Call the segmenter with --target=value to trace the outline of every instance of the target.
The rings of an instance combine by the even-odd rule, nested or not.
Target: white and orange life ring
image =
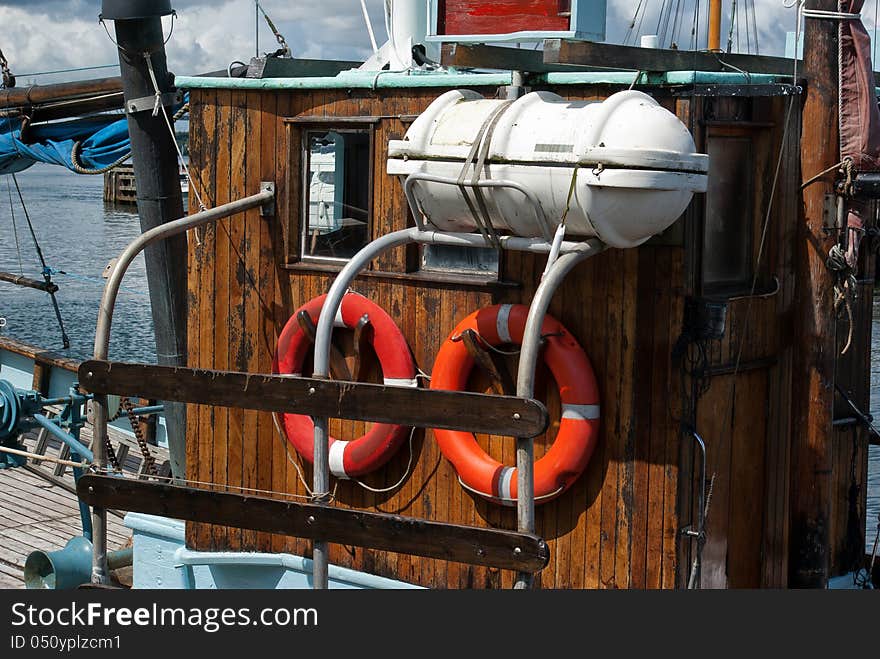
[[[573,336],[554,318],[546,315],[541,332],[547,339],[542,355],[558,386],[562,407],[562,417],[555,440],[544,456],[535,462],[534,491],[536,503],[543,503],[558,496],[572,485],[585,469],[597,443],[600,411],[597,382],[588,357]],[[478,310],[464,319],[442,345],[434,364],[430,388],[444,390],[465,390],[474,362],[463,341],[456,340],[467,328],[476,331],[484,341],[493,346],[505,344],[521,344],[529,308],[523,305],[496,305]],[[513,505],[518,497],[516,468],[503,465],[483,451],[472,434],[467,432],[435,429],[434,434],[441,452],[454,466],[462,483],[466,488],[487,498],[505,504]]]
[[[382,369],[384,385],[417,387],[416,366],[405,338],[396,324],[385,311],[365,297],[349,291],[343,298],[340,309],[334,321],[334,327],[354,328],[366,313],[374,329],[370,340]],[[351,441],[329,438],[329,465],[331,473],[338,478],[345,479],[360,476],[375,470],[385,464],[408,435],[409,428],[397,425],[375,423],[363,436]],[[286,324],[279,338],[273,368],[274,373],[300,376],[305,359],[313,344],[299,326],[297,315],[305,310],[316,325],[326,294],[311,300],[296,311]],[[314,423],[308,415],[284,413],[283,424],[287,438],[304,459],[313,461],[314,439]]]

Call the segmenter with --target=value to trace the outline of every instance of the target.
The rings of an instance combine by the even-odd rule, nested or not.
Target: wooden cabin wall
[[[538,580],[541,587],[674,588],[685,584],[694,546],[679,531],[694,521],[698,467],[693,441],[679,434],[679,371],[669,357],[682,329],[685,296],[699,294],[698,264],[684,247],[696,240],[702,197],[698,195],[680,232],[632,250],[610,250],[579,265],[553,300],[550,310],[581,342],[595,368],[602,401],[601,439],[585,473],[566,494],[537,508],[537,532],[548,540],[552,559]],[[209,206],[254,193],[263,179],[276,182],[278,203],[275,218],[261,218],[257,210],[231,218],[190,237],[189,290],[190,366],[270,373],[277,335],[297,307],[328,290],[336,267],[295,261],[300,219],[299,125],[284,120],[298,117],[375,116],[372,209],[374,237],[408,225],[403,186],[384,173],[387,142],[404,136],[406,115],[418,115],[443,89],[408,90],[328,90],[275,93],[192,90],[189,150],[196,183]],[[778,291],[730,301],[725,338],[711,346],[711,386],[698,403],[696,425],[708,444],[709,475],[716,474],[704,556],[703,586],[784,585],[787,555],[788,431],[791,348],[786,324],[794,288],[791,274],[791,218],[796,216],[798,113],[794,111],[765,249],[766,273],[778,276]],[[398,322],[421,369],[428,374],[440,345],[464,315],[489,304],[529,302],[544,266],[544,258],[520,253],[504,253],[500,282],[490,283],[413,271],[414,251],[399,248],[358,279],[354,288],[379,304]],[[190,406],[188,413],[188,478],[217,486],[255,488],[303,500],[309,495],[296,470],[311,484],[311,468],[277,434],[270,414]],[[468,495],[437,448],[430,431],[413,434],[413,469],[398,490],[378,495],[348,481],[333,482],[337,505],[472,525],[515,529],[515,512]],[[332,563],[437,588],[511,587],[513,573],[350,547],[332,546]],[[755,221],[763,220],[782,136],[785,99],[760,99],[748,120],[756,148]],[[257,550],[310,555],[310,544],[302,540],[192,523],[187,524],[187,545],[198,550]],[[706,131],[725,129],[707,120],[704,99],[667,96],[661,100],[693,129],[699,147]],[[363,479],[374,488],[392,485],[405,473],[409,455],[405,446],[380,470]],[[514,464],[513,441],[508,438],[478,438],[495,458]],[[539,373],[539,390],[553,415],[559,408],[551,378]],[[614,90],[572,87],[555,90],[571,98],[603,98]],[[333,421],[333,436],[357,437],[364,424]],[[555,432],[555,423],[535,447],[538,458]],[[735,385],[731,375],[736,359],[741,363]],[[476,389],[488,384],[474,378]]]

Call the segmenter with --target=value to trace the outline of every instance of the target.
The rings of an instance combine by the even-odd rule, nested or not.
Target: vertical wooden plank
[[[272,323],[273,331],[277,336],[292,311],[290,300],[291,293],[289,287],[288,274],[280,268],[288,261],[289,238],[288,233],[293,221],[288,183],[289,167],[289,136],[288,127],[282,123],[283,118],[291,116],[291,92],[273,95],[276,100],[277,117],[275,121],[275,151],[276,215],[273,236],[273,264],[272,285],[274,289]],[[286,439],[275,426],[273,420],[272,437],[271,483],[273,491],[292,493],[297,491],[288,488],[289,455]],[[280,552],[285,550],[287,542],[286,538],[273,534],[269,548],[274,552]]]
[[[257,372],[271,373],[276,339],[274,319],[276,284],[274,274],[277,261],[273,243],[279,219],[278,215],[279,201],[276,195],[276,213],[274,217],[260,218],[260,235],[258,289],[260,293],[259,336],[257,347],[258,361]],[[260,149],[260,180],[274,182],[278,190],[278,182],[276,178],[277,102],[277,94],[260,94],[255,100],[255,104],[259,104],[259,123],[261,132]],[[257,420],[257,487],[262,490],[273,490],[275,431],[271,414],[259,413]],[[260,532],[256,538],[256,549],[263,552],[271,547],[271,535]]]
[[[188,298],[187,321],[188,351],[187,364],[191,366],[200,363],[200,321],[202,298],[200,291],[200,282],[202,275],[202,250],[195,237],[195,231],[188,234]],[[206,147],[214,127],[205,125],[209,114],[205,96],[210,94],[206,91],[195,91],[191,94],[190,105],[190,136],[189,140],[190,172],[199,172],[199,180],[203,179],[207,166],[205,155]],[[198,480],[200,467],[199,432],[199,409],[197,405],[187,404],[186,456],[186,479],[191,480]],[[187,521],[186,528],[186,542],[189,547],[199,547],[199,525]],[[195,195],[189,195],[189,213],[197,209]],[[200,191],[204,191],[204,187],[199,186]]]
[[[244,238],[242,245],[242,257],[244,269],[244,280],[242,287],[244,323],[242,337],[242,356],[240,362],[245,372],[260,373],[260,321],[263,293],[260,283],[261,238],[264,221],[258,208],[247,212],[243,218]],[[261,146],[263,137],[259,93],[247,92],[240,100],[245,120],[238,130],[242,133],[242,161],[245,165],[242,196],[253,194],[259,190],[262,167],[261,160]],[[253,410],[244,410],[242,435],[240,441],[242,461],[242,487],[249,489],[257,488],[259,451],[259,436],[258,413]],[[242,530],[242,551],[256,551],[256,531]]]
[[[213,232],[216,255],[213,271],[214,281],[214,314],[208,321],[213,327],[213,341],[208,345],[213,345],[213,366],[217,369],[229,369],[230,297],[229,265],[230,259],[229,226],[236,218],[228,218],[217,223]],[[232,124],[231,92],[218,90],[217,96],[218,110],[216,146],[217,150],[216,203],[221,204],[230,202],[230,188],[233,171],[231,154]],[[228,483],[229,411],[223,407],[210,410],[211,422],[206,432],[213,445],[213,482],[224,487]],[[218,550],[229,548],[227,528],[213,526],[212,531],[213,545]]]
[[[681,450],[681,434],[678,421],[669,416],[668,409],[665,418],[666,447],[665,451],[663,539],[661,588],[675,588],[680,522],[680,509],[678,476]],[[670,356],[684,312],[684,302],[681,289],[676,285],[684,280],[682,251],[673,249],[671,253],[671,273],[670,310],[668,316],[669,330],[664,348],[666,354]],[[675,376],[668,357],[665,368],[667,385],[666,390],[670,392],[669,400],[680,407],[674,387]]]
[[[654,365],[652,359],[654,336],[654,278],[656,248],[644,246],[638,249],[639,267],[637,296],[636,345],[635,366],[631,376],[636,400],[635,413],[637,422],[634,461],[632,509],[632,539],[631,584],[633,588],[646,589],[648,521],[650,442],[653,428],[651,383]]]
[[[199,284],[200,312],[197,366],[211,369],[214,365],[214,307],[216,300],[214,275],[216,240],[216,225],[208,225],[201,234],[201,244],[197,251],[201,250],[202,270]],[[219,104],[219,95],[215,91],[205,95],[204,130],[207,141],[203,159],[207,176],[205,202],[215,206],[218,202],[218,185],[223,179],[219,163],[212,154],[221,132],[220,127],[224,120],[223,111]],[[198,480],[204,483],[214,483],[214,435],[212,411],[204,406],[199,406],[198,437]],[[213,528],[208,525],[199,525],[196,548],[206,550],[214,548]],[[193,237],[198,237],[199,232],[195,232]]]

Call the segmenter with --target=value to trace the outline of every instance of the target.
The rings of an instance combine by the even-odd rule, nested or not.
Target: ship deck
[[[75,494],[62,486],[54,484],[24,468],[0,469],[0,588],[11,589],[24,588],[23,568],[28,554],[35,550],[51,551],[62,548],[72,536],[81,534],[79,509]],[[127,544],[132,532],[123,525],[121,513],[108,514],[108,545],[110,549],[118,549]],[[72,487],[73,476],[69,473],[61,479]],[[33,448],[34,439],[25,437],[25,443],[29,450]]]

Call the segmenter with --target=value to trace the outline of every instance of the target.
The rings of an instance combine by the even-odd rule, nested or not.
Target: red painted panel
[[[439,0],[437,33],[449,35],[480,34],[503,34],[521,31],[568,31],[570,24],[570,0]]]

